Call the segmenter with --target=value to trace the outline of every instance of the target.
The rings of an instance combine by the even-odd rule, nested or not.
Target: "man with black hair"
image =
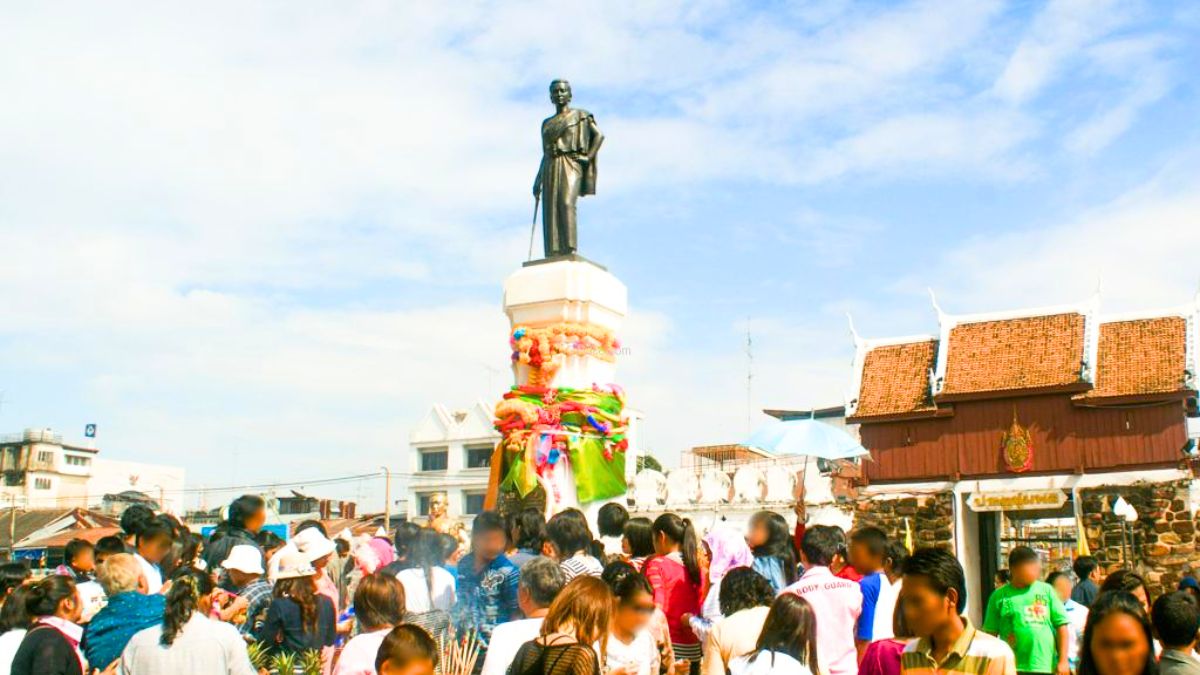
[[[1159,597],[1153,604],[1151,615],[1153,625],[1163,649],[1159,663],[1159,675],[1200,675],[1200,662],[1194,654],[1197,641],[1197,633],[1200,629],[1200,608],[1191,594],[1186,591],[1176,591]]]
[[[116,554],[127,552],[124,540],[120,536],[114,535],[101,538],[97,541],[94,548],[94,552],[95,564],[97,568],[109,557]]]
[[[243,495],[230,502],[226,519],[215,528],[214,533],[221,533],[220,538],[211,537],[202,554],[208,570],[216,570],[228,556],[233,547],[239,545],[249,545],[255,547],[262,555],[262,550],[256,540],[256,536],[266,522],[266,501],[256,495]]]
[[[1071,594],[1071,599],[1085,607],[1089,607],[1095,599],[1099,592],[1100,571],[1097,559],[1092,556],[1079,556],[1073,563],[1072,568],[1076,577],[1077,582]]]
[[[142,504],[131,504],[122,512],[119,522],[122,532],[122,537],[126,545],[126,553],[135,553],[135,539],[142,526],[146,523],[154,519],[154,512],[148,507]]]
[[[850,537],[849,552],[850,563],[862,577],[858,581],[862,595],[862,610],[857,623],[855,633],[856,644],[860,658],[874,638],[874,627],[877,603],[885,582],[885,576],[882,571],[887,552],[888,537],[880,528],[868,526],[855,530]]]
[[[782,593],[794,593],[804,598],[810,603],[820,629],[817,633],[817,654],[821,675],[856,675],[858,668],[858,654],[854,637],[856,625],[861,614],[863,598],[858,582],[835,577],[828,567],[844,547],[845,535],[838,527],[815,525],[806,529],[801,548],[801,557],[805,571],[796,582],[784,589]]]
[[[507,542],[504,519],[496,511],[483,511],[475,517],[472,527],[471,550],[458,564],[458,604],[471,626],[479,631],[482,640],[487,644],[496,625],[519,618],[518,593],[519,571],[504,554]]]
[[[903,581],[903,564],[909,555],[909,551],[902,542],[893,539],[888,542],[881,581],[881,587],[875,609],[875,617],[873,629],[873,640],[878,641],[895,637],[894,632],[893,618]]]
[[[982,629],[1005,640],[1012,648],[1017,661],[1017,670],[1022,673],[1069,675],[1069,619],[1061,601],[1051,586],[1040,580],[1042,568],[1038,553],[1027,546],[1016,546],[1008,557],[1010,581],[992,593],[988,601]]]
[[[160,563],[170,550],[174,540],[174,529],[165,522],[152,518],[141,527],[135,539],[136,547],[135,557],[141,567],[147,583],[147,594],[154,594],[159,593],[163,585],[163,578]]]
[[[624,527],[629,519],[629,514],[625,507],[618,503],[613,502],[601,506],[597,514],[597,524],[599,531],[599,540],[603,546],[604,558],[623,556],[623,547]]]
[[[905,621],[910,630],[919,639],[909,642],[901,656],[901,675],[1016,675],[1015,658],[1010,647],[1000,639],[978,631],[963,614],[966,604],[966,580],[961,564],[951,552],[937,548],[926,548],[915,551],[903,564],[903,583],[900,599]]]
[[[520,647],[526,642],[538,637],[543,621],[554,598],[560,593],[567,582],[558,565],[549,558],[539,556],[531,559],[521,568],[518,590],[518,603],[525,618],[501,623],[495,627],[490,645],[483,663],[481,675],[505,675]]]

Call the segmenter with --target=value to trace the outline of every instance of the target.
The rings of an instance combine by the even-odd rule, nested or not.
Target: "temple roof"
[[[930,374],[936,363],[938,341],[932,337],[909,342],[902,342],[876,345],[868,348],[864,356],[856,407],[852,413],[854,418],[866,418],[903,415],[932,411],[934,406],[930,396]]]
[[[957,324],[950,328],[946,363],[939,397],[1021,390],[1052,389],[1083,383],[1083,366],[1087,360],[1085,349],[1085,318],[1083,314],[1071,312],[1051,315],[1022,317]]]
[[[1188,320],[1180,315],[1104,322],[1100,326],[1096,387],[1077,398],[1088,400],[1180,392],[1190,390],[1195,385],[1188,382]]]
[[[1084,304],[1015,312],[950,316],[937,308],[939,335],[864,341],[855,332],[856,352],[854,378],[846,409],[848,420],[866,422],[936,415],[953,415],[953,401],[1055,393],[1072,393],[1078,405],[1109,405],[1138,400],[1161,400],[1196,391],[1200,368],[1200,306],[1101,320],[1098,297]]]

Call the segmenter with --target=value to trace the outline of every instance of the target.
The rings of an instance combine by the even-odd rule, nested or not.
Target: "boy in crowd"
[[[1200,661],[1196,657],[1194,652],[1197,641],[1197,633],[1200,628],[1200,608],[1190,593],[1186,591],[1177,591],[1159,597],[1154,603],[1151,614],[1153,626],[1163,648],[1159,663],[1159,675],[1200,675]]]
[[[505,675],[522,644],[538,637],[545,616],[552,601],[562,590],[567,582],[557,563],[546,557],[531,558],[521,569],[518,590],[518,603],[525,618],[497,625],[492,635],[491,643],[482,666],[482,675]]]
[[[77,538],[71,540],[64,548],[64,562],[56,568],[55,573],[61,575],[71,577],[77,584],[93,580],[95,568],[94,545],[86,540]]]
[[[1028,546],[1017,546],[1009,554],[1010,581],[994,591],[988,601],[982,629],[1007,641],[1016,657],[1017,670],[1022,673],[1069,675],[1069,619],[1061,601],[1050,585],[1040,580],[1042,568],[1038,554]]]
[[[507,542],[504,519],[496,511],[484,511],[477,515],[472,526],[471,551],[458,563],[458,607],[468,625],[478,630],[484,643],[489,643],[494,628],[498,624],[520,618],[517,596],[519,571],[504,554]]]
[[[439,650],[437,645],[425,630],[413,624],[400,624],[391,630],[384,639],[376,656],[375,667],[379,675],[434,675],[439,659]]]
[[[94,555],[95,565],[98,570],[105,560],[114,555],[120,553],[127,553],[124,540],[119,535],[111,535],[102,538],[97,541],[94,548]]]
[[[901,656],[901,675],[1016,675],[1015,659],[1012,650],[1000,639],[980,632],[962,615],[966,604],[966,581],[962,566],[953,554],[942,549],[926,548],[918,550],[903,563],[902,610],[910,632],[919,638],[906,646]]]
[[[234,546],[222,565],[237,593],[237,598],[227,607],[221,610],[221,620],[230,621],[241,612],[245,611],[246,619],[239,629],[243,636],[250,637],[254,636],[260,622],[264,619],[271,602],[273,589],[271,584],[263,578],[265,571],[262,564],[262,558],[257,548],[249,545],[240,544]]]
[[[872,636],[876,641],[895,637],[893,619],[902,584],[903,565],[910,554],[901,541],[892,540],[888,542],[879,594],[875,609],[875,617]]]
[[[170,550],[174,540],[174,532],[171,526],[160,520],[153,518],[142,524],[135,538],[136,550],[135,556],[141,567],[147,583],[147,593],[152,594],[159,593],[163,586],[163,580],[160,563]]]
[[[1069,621],[1069,629],[1067,651],[1069,664],[1073,673],[1077,670],[1078,662],[1078,645],[1082,643],[1082,636],[1086,626],[1089,609],[1071,598],[1073,586],[1068,573],[1061,571],[1056,571],[1047,576],[1046,582],[1051,585],[1062,602]]]
[[[798,581],[784,589],[782,593],[795,593],[809,602],[820,629],[817,634],[817,651],[820,672],[824,675],[856,675],[858,668],[858,655],[854,638],[856,625],[862,610],[862,593],[857,582],[835,577],[829,567],[844,546],[845,534],[837,527],[816,525],[806,528],[801,549],[801,557],[805,570]]]
[[[882,571],[886,557],[888,538],[882,530],[876,527],[863,527],[853,532],[850,538],[849,551],[849,562],[861,576],[858,582],[862,596],[862,609],[856,625],[855,638],[859,659],[874,638],[874,626],[877,604],[886,579]]]
[[[144,524],[154,519],[154,512],[148,507],[142,504],[132,504],[122,512],[119,522],[122,532],[122,537],[128,553],[134,553],[136,536]]]
[[[1085,607],[1090,607],[1099,592],[1100,573],[1098,562],[1093,556],[1079,556],[1073,563],[1073,570],[1078,581],[1071,593],[1071,599]]]
[[[603,546],[604,556],[606,560],[613,557],[620,559],[623,555],[623,547],[624,527],[629,519],[628,511],[620,504],[613,502],[603,505],[599,510],[597,516],[597,523],[600,535],[599,540]]]
[[[603,571],[603,564],[588,552],[592,543],[592,535],[585,517],[578,509],[567,509],[553,516],[547,524],[546,532],[552,557],[558,561],[567,582],[578,576],[592,576],[599,577]]]

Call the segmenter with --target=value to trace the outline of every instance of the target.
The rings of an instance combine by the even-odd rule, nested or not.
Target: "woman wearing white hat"
[[[273,600],[267,612],[266,620],[256,636],[257,640],[264,643],[273,651],[285,651],[299,654],[309,650],[323,651],[323,655],[331,653],[324,648],[333,646],[336,636],[336,615],[333,603],[328,597],[317,593],[317,572],[306,554],[301,549],[289,550],[284,548],[277,555],[280,559],[273,591]]]
[[[318,572],[317,581],[317,591],[322,595],[329,598],[335,608],[339,607],[339,593],[336,584],[324,570],[336,549],[336,545],[332,540],[328,539],[322,531],[316,527],[310,527],[297,532],[293,537],[292,542]]]

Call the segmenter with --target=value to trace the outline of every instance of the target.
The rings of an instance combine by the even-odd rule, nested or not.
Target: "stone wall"
[[[1145,577],[1153,597],[1176,588],[1183,574],[1185,564],[1200,561],[1200,550],[1196,541],[1197,520],[1189,505],[1189,481],[1121,486],[1105,486],[1080,490],[1085,529],[1090,550],[1108,572],[1124,565],[1124,551],[1127,546],[1132,567]],[[1124,547],[1122,540],[1122,520],[1111,512],[1111,501],[1120,495],[1136,509],[1139,519],[1126,530]]]
[[[854,516],[854,527],[873,526],[879,527],[890,536],[903,542],[906,535],[905,519],[909,520],[912,530],[915,547],[935,546],[953,551],[954,547],[953,527],[954,513],[953,509],[954,495],[950,491],[928,495],[888,498],[877,495],[860,497],[855,505]]]

